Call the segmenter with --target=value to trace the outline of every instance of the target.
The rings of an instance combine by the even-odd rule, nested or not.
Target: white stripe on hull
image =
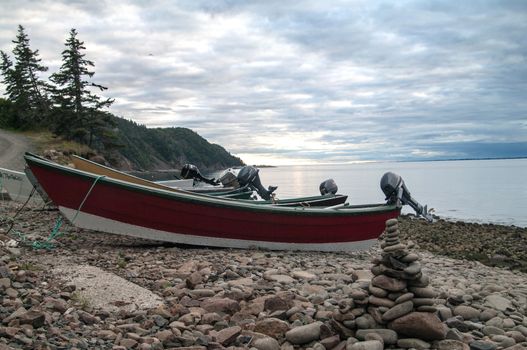
[[[293,243],[261,241],[246,240],[210,237],[175,233],[143,227],[101,217],[96,215],[85,213],[80,211],[75,219],[74,224],[76,226],[82,228],[123,235],[161,241],[193,245],[223,247],[228,248],[242,248],[246,249],[259,248],[274,250],[294,250],[317,251],[329,251],[327,252],[362,250],[367,249],[378,241],[375,239],[352,242],[324,243]],[[66,218],[71,221],[75,216],[77,210],[59,206],[59,210],[63,213]]]

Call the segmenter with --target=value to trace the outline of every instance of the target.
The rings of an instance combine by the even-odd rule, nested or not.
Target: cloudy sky
[[[0,49],[10,53],[18,24],[25,26],[33,49],[39,49],[43,61],[53,73],[59,68],[64,41],[70,29],[76,28],[85,44],[87,57],[95,62],[95,82],[109,87],[108,97],[116,98],[110,112],[150,127],[181,126],[191,128],[212,142],[220,144],[250,164],[279,164],[373,160],[397,160],[527,156],[527,0],[468,1],[283,1],[199,0],[177,1],[114,0],[108,1],[48,1],[0,0]]]

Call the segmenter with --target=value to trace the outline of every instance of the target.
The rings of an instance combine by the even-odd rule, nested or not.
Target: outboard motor
[[[426,204],[424,207],[418,203],[415,199],[413,199],[403,180],[400,176],[392,172],[388,172],[383,175],[381,179],[380,184],[382,190],[386,196],[386,200],[391,204],[396,204],[399,206],[406,204],[410,205],[415,211],[417,215],[420,215],[430,222],[432,222],[434,217],[429,213]]]
[[[182,169],[181,172],[181,177],[185,179],[193,179],[199,181],[201,181],[214,186],[218,185],[218,183],[214,178],[210,179],[203,177],[196,166],[191,164],[185,164]]]
[[[228,168],[221,173],[218,180],[224,187],[228,187],[239,188],[240,186],[239,181],[238,183],[237,175],[239,171],[239,169],[232,168]]]
[[[333,179],[329,179],[324,181],[320,184],[319,188],[321,195],[332,194],[336,194],[338,190],[338,186],[337,185]]]
[[[271,194],[278,188],[275,186],[269,186],[267,190],[263,187],[258,174],[259,169],[251,166],[245,166],[238,172],[237,178],[239,183],[242,187],[247,186],[252,187],[263,199],[267,200],[271,200]]]

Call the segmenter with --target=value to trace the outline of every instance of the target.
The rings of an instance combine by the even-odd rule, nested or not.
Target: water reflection
[[[352,204],[383,202],[384,197],[379,185],[380,179],[385,172],[392,171],[402,176],[413,196],[423,204],[427,204],[435,209],[438,215],[466,220],[510,224],[527,227],[527,159],[510,160],[448,161],[443,162],[383,163],[341,164],[302,166],[286,166],[259,169],[263,185],[275,185],[280,186],[276,192],[280,198],[294,197],[318,194],[319,183],[329,178],[334,178],[339,188],[339,193],[348,194]]]

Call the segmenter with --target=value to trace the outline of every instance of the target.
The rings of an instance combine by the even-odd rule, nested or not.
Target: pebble
[[[368,341],[357,342],[353,344],[349,347],[346,347],[347,350],[383,350],[383,345],[380,341],[376,340],[366,340]]]
[[[398,339],[398,336],[396,332],[392,330],[388,329],[384,329],[380,328],[382,329],[361,329],[357,330],[356,335],[357,338],[361,340],[365,340],[365,337],[369,334],[373,333],[379,335],[382,339],[384,343],[384,344],[391,345],[396,344]]]
[[[447,339],[446,340],[442,340],[437,343],[437,350],[470,350],[470,348],[468,344],[466,344],[459,340],[455,340]]]
[[[270,337],[265,337],[260,339],[256,339],[251,345],[257,349],[260,350],[279,350],[280,346],[279,342],[275,339]]]
[[[474,341],[469,344],[470,346],[470,350],[496,350],[497,348],[497,344],[491,342],[485,341]]]
[[[431,346],[431,344],[427,342],[420,339],[414,338],[402,338],[404,339],[400,339],[397,341],[397,345],[402,348],[410,348],[418,350],[429,349]]]
[[[310,324],[293,328],[285,334],[286,339],[291,343],[297,345],[308,343],[319,338],[320,334],[320,330],[323,323],[321,322],[315,322]]]
[[[470,306],[464,305],[460,305],[455,307],[453,311],[454,315],[463,317],[463,319],[468,320],[470,320],[479,319],[480,311],[477,309]]]

